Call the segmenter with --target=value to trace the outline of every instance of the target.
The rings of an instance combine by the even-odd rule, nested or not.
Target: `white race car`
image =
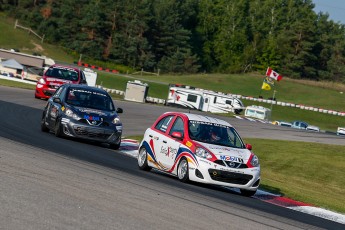
[[[145,133],[142,141],[139,146],[138,163],[139,168],[143,170],[149,170],[153,168],[166,172],[178,177],[178,179],[184,182],[189,180],[204,183],[239,188],[242,195],[249,196],[254,195],[260,184],[260,166],[258,157],[251,151],[252,145],[245,144],[235,129],[226,121],[206,116],[188,113],[172,112],[168,112],[161,115]]]

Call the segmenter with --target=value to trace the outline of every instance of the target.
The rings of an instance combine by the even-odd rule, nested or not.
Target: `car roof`
[[[205,122],[207,122],[219,124],[231,127],[234,127],[231,124],[224,120],[213,117],[205,116],[205,115],[189,113],[177,112],[170,112],[170,113],[178,115],[186,116],[188,119],[189,120]]]

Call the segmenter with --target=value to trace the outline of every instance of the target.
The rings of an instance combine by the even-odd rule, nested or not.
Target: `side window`
[[[196,102],[197,100],[197,96],[196,95],[188,94],[187,99],[187,101],[192,102]]]
[[[226,100],[226,104],[232,105],[232,101],[230,100]]]
[[[214,97],[214,102],[212,103],[216,103],[217,101],[217,97]]]
[[[62,91],[64,87],[62,86],[58,88],[54,94],[53,97],[60,97]]]
[[[204,102],[207,103],[208,103],[208,100],[210,99],[206,98],[205,98]]]
[[[168,127],[172,120],[174,116],[168,116],[159,121],[155,127],[158,131],[159,130],[163,132],[166,132]]]
[[[235,129],[227,129],[228,135],[230,141],[232,146],[234,147],[241,148],[243,147],[243,145],[241,141],[238,137],[237,133],[233,130]]]
[[[65,97],[66,93],[67,90],[66,87],[61,87],[61,91],[59,95],[58,96],[62,101]]]
[[[183,121],[179,116],[175,121],[171,129],[169,134],[171,135],[174,132],[181,132],[183,137],[184,135],[184,125]]]

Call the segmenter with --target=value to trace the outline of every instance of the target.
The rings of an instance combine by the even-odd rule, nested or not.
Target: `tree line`
[[[0,10],[18,19],[45,36],[45,40],[60,45],[85,56],[99,60],[117,63],[138,69],[155,70],[160,69],[161,72],[180,73],[212,72],[227,73],[242,73],[254,71],[264,72],[268,65],[283,75],[296,78],[345,82],[345,25],[331,20],[327,13],[315,13],[312,0],[0,0]]]

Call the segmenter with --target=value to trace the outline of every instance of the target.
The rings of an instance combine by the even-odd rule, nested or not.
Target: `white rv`
[[[271,110],[267,108],[260,106],[253,105],[251,106],[246,107],[244,115],[246,116],[244,117],[255,118],[261,120],[269,120],[271,116]]]
[[[241,113],[244,107],[244,106],[241,100],[235,97],[221,93],[207,90],[200,89],[188,86],[182,85],[177,85],[171,84],[169,87],[169,93],[166,102],[167,105],[176,106],[186,108],[194,109],[208,112],[217,113],[224,113],[233,112],[237,114]]]

